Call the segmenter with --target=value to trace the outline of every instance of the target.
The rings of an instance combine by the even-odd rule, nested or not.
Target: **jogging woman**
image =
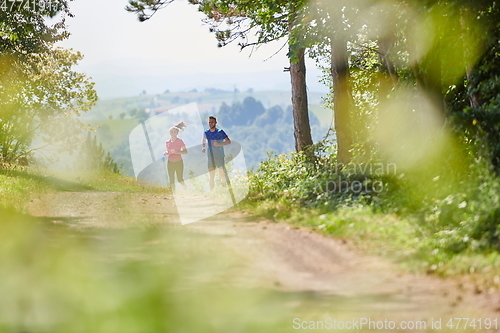
[[[187,125],[183,120],[174,126],[170,128],[169,132],[171,138],[166,141],[166,151],[164,152],[164,156],[168,156],[167,169],[169,177],[170,186],[173,192],[175,189],[175,175],[177,175],[177,181],[186,189],[187,187],[184,181],[183,175],[184,167],[182,158],[181,154],[187,154],[188,151],[183,140],[178,137],[179,132],[183,130]]]

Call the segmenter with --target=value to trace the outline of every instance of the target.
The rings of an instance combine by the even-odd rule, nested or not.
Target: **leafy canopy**
[[[22,157],[30,157],[33,153],[33,146],[38,139],[38,146],[49,146],[68,149],[81,139],[78,134],[89,128],[79,121],[77,117],[91,108],[97,100],[97,95],[92,82],[83,74],[75,72],[71,69],[82,57],[81,53],[56,47],[54,43],[70,36],[65,27],[65,18],[71,16],[67,0],[54,0],[48,5],[31,10],[23,6],[13,7],[0,12],[0,158],[7,162],[13,162]],[[51,26],[47,23],[46,18],[60,15],[60,20]]]

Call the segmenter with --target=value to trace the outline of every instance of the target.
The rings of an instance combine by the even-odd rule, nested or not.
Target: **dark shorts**
[[[208,169],[223,168],[224,164],[224,157],[219,156],[215,156],[213,157],[209,156],[208,159]]]

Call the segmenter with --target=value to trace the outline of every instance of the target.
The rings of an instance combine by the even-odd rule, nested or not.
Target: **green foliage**
[[[278,105],[265,109],[260,101],[258,101],[252,97],[248,97],[244,99],[243,103],[235,102],[230,106],[225,103],[222,104],[217,115],[218,121],[226,131],[231,139],[241,143],[244,151],[246,163],[249,168],[257,168],[259,163],[266,159],[267,153],[271,151],[278,154],[287,153],[294,151],[294,140],[292,111],[290,106],[285,110]],[[321,126],[319,120],[311,111],[309,115],[311,121],[313,137],[316,140],[321,140],[326,130],[326,126]]]
[[[45,193],[51,190],[41,179],[39,173],[29,168],[22,168],[11,165],[4,164],[0,166],[0,209],[8,208],[12,208],[18,211],[24,211],[26,205],[32,196],[35,194]]]
[[[93,85],[85,75],[70,70],[83,57],[80,53],[55,47],[55,43],[68,37],[69,33],[65,30],[64,19],[70,15],[67,0],[56,0],[54,1],[36,1],[31,3],[11,1],[3,3],[9,8],[3,8],[0,12],[0,153],[0,159],[5,162],[14,162],[19,159],[33,158],[34,142],[37,141],[37,148],[48,146],[56,149],[70,149],[78,140],[76,134],[88,128],[76,118],[92,107],[97,98]],[[52,25],[48,25],[47,17],[55,17],[57,14],[61,19]]]
[[[272,199],[285,198],[293,202],[298,199],[300,183],[308,179],[308,172],[307,163],[303,153],[292,153],[289,155],[282,154],[278,155],[273,155],[269,152],[267,160],[261,163],[257,172],[251,175],[249,198],[258,200],[267,199]]]
[[[21,167],[16,165],[0,164],[0,208],[16,209],[16,211],[25,213],[28,205],[30,201],[46,193],[52,193],[58,191],[68,191],[72,192],[83,191],[108,191],[128,193],[132,194],[137,193],[165,194],[165,189],[157,187],[144,187],[139,185],[134,178],[126,177],[107,169],[82,170],[79,168],[72,171],[57,171],[28,167]]]
[[[28,156],[33,152],[33,143],[36,138],[41,142],[38,146],[49,145],[60,148],[70,149],[78,140],[74,134],[87,128],[77,117],[91,108],[97,98],[93,85],[84,74],[73,72],[70,68],[82,58],[81,54],[59,48],[54,48],[50,52],[39,54],[26,55],[28,62],[22,62],[11,57],[0,56],[0,73],[1,91],[0,104],[1,108],[0,115],[1,122],[0,133],[0,157],[7,162],[16,161],[19,157]]]
[[[40,54],[49,52],[55,42],[60,41],[68,37],[69,33],[65,30],[64,17],[73,15],[69,11],[67,0],[55,0],[48,2],[36,1],[32,2],[8,1],[3,1],[0,13],[0,55],[11,56],[21,61],[28,61],[28,56],[32,54]],[[55,17],[59,13],[63,19],[51,26],[47,24],[46,17]]]
[[[497,173],[500,171],[500,140],[498,136],[500,115],[500,82],[498,78],[500,71],[500,60],[499,56],[500,50],[498,43],[494,43],[471,72],[467,79],[447,92],[447,102],[450,106],[449,115],[449,121],[454,131],[461,138],[471,154],[490,161],[492,166]]]
[[[97,144],[97,139],[96,135],[92,140],[90,132],[89,132],[87,137],[80,150],[79,151],[76,163],[75,168],[80,169],[82,168],[90,170],[108,170],[115,173],[119,173],[120,169],[117,163],[115,163],[110,154],[103,149],[102,143]]]
[[[207,20],[218,41],[218,45],[222,47],[234,41],[240,40],[239,46],[243,48],[247,46],[265,44],[279,39],[288,35],[291,22],[290,16],[292,12],[297,10],[305,3],[302,1],[267,1],[250,2],[242,0],[227,1],[211,0],[195,0],[190,2],[195,5],[198,5],[199,10],[207,16]]]
[[[397,182],[393,180],[397,178],[395,167],[391,165],[385,165],[381,163],[373,163],[338,165],[334,154],[328,153],[329,148],[323,142],[315,146],[316,156],[314,162],[308,162],[303,153],[293,153],[289,155],[269,155],[269,159],[261,163],[259,169],[250,176],[251,191],[249,196],[250,200],[280,200],[288,205],[299,207],[306,207],[326,211],[343,206],[357,205],[361,203],[371,205],[378,205],[378,199],[382,192],[397,187]]]

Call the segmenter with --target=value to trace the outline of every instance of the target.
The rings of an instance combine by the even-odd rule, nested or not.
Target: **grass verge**
[[[87,191],[111,191],[131,193],[148,193],[169,194],[171,190],[161,187],[146,187],[139,184],[135,179],[104,170],[81,172],[57,172],[49,170],[38,169],[26,167],[18,167],[4,166],[0,171],[0,207],[7,207],[15,209],[22,212],[27,202],[34,196],[38,194],[60,191],[70,191],[74,192]]]

